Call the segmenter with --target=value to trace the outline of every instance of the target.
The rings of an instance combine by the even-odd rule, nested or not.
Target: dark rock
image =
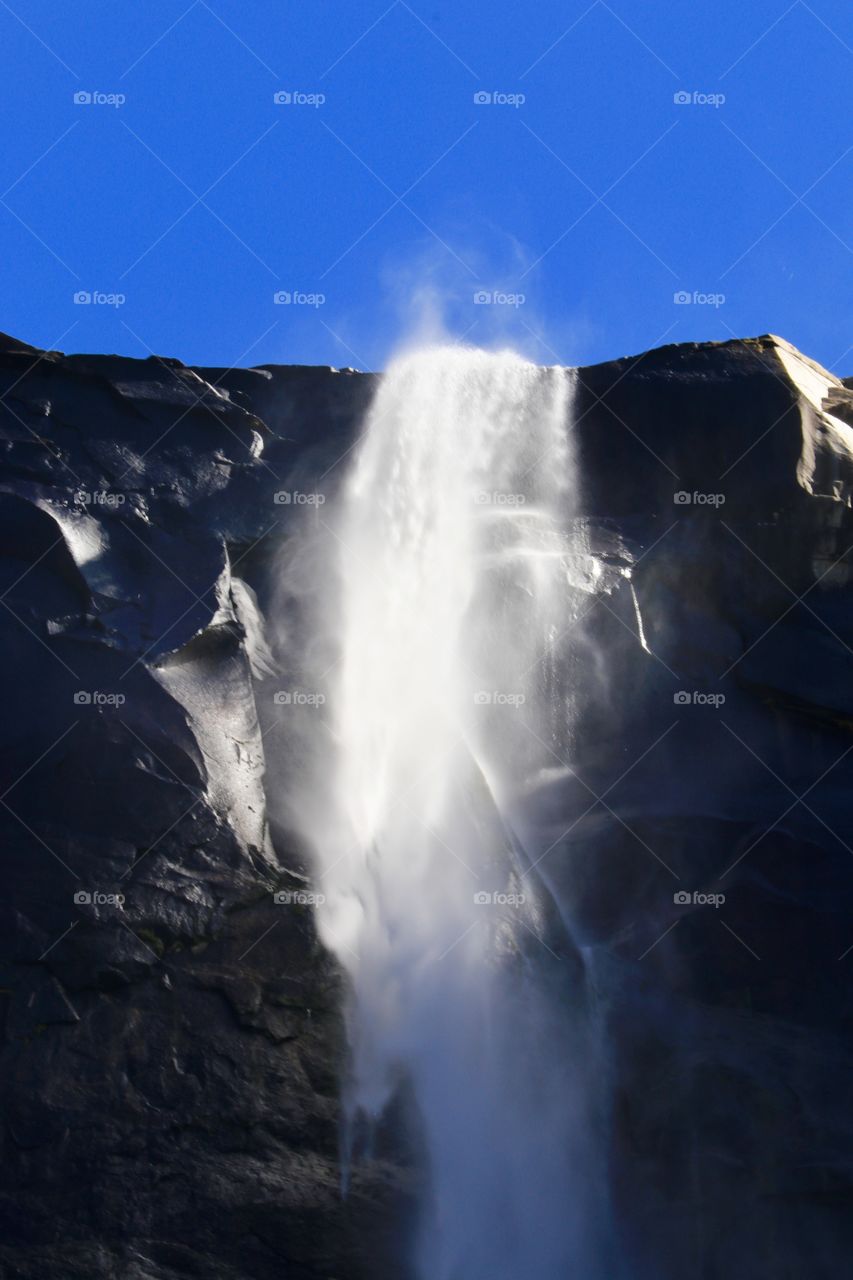
[[[275,889],[304,885],[308,867],[265,778],[272,663],[262,623],[274,591],[271,552],[304,518],[293,491],[335,494],[376,382],[372,375],[318,368],[189,369],[177,361],[45,353],[0,334],[0,626],[5,652],[0,768],[4,877],[0,922],[2,1146],[0,1276],[24,1280],[180,1280],[362,1280],[404,1276],[405,1241],[418,1187],[410,1156],[391,1122],[374,1158],[356,1167],[348,1200],[339,1196],[339,1094],[345,1055],[340,972],[318,943],[310,911],[274,902]],[[569,573],[585,622],[565,643],[580,689],[572,753],[533,797],[549,852],[541,870],[591,974],[608,1068],[610,1184],[631,1279],[841,1280],[850,1266],[853,1178],[847,1100],[851,1053],[851,751],[853,391],[777,338],[687,345],[579,370],[575,418],[582,481],[577,524],[586,546]],[[555,937],[554,908],[544,894],[541,930]]]

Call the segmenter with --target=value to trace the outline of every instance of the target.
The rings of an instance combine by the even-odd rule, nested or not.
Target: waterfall
[[[568,567],[575,474],[571,428],[572,372],[537,367],[512,354],[441,346],[402,357],[382,376],[356,456],[335,508],[323,514],[332,535],[337,567],[325,580],[323,609],[337,640],[328,677],[327,735],[318,751],[311,834],[318,858],[319,933],[349,975],[351,1068],[346,1093],[350,1145],[372,1127],[402,1085],[413,1101],[428,1183],[413,1266],[419,1280],[586,1280],[592,1272],[579,1265],[584,1229],[584,1158],[583,1033],[577,1014],[583,968],[537,875],[524,799],[531,783],[560,759],[568,744],[572,695],[557,657],[572,629]]]

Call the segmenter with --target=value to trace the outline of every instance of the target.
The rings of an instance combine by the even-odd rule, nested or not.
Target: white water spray
[[[333,742],[319,769],[313,835],[324,902],[317,911],[320,933],[351,979],[351,1076],[346,1099],[352,1127],[378,1118],[402,1081],[415,1100],[430,1186],[414,1263],[420,1280],[558,1280],[578,1274],[581,1198],[578,1183],[580,1111],[568,1001],[579,972],[529,865],[540,855],[526,840],[525,789],[566,748],[568,692],[553,657],[571,624],[567,572],[574,477],[570,424],[573,376],[562,368],[540,369],[511,354],[441,347],[400,359],[383,377],[334,524],[337,562],[325,611],[334,618],[340,652],[327,686]]]

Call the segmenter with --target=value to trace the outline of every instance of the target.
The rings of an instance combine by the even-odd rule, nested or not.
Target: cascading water
[[[319,748],[312,836],[318,859],[320,934],[350,975],[351,1077],[345,1094],[351,1134],[377,1119],[403,1081],[414,1100],[429,1183],[414,1263],[419,1280],[588,1280],[581,1262],[583,1228],[583,1139],[582,1034],[571,1014],[582,969],[536,876],[523,797],[528,787],[567,747],[570,696],[555,656],[572,622],[567,582],[574,474],[570,425],[573,375],[563,368],[540,369],[511,354],[439,347],[401,358],[382,377],[357,456],[335,510],[324,515],[334,535],[338,571],[329,575],[324,613],[334,619],[338,650],[327,682],[329,746]]]

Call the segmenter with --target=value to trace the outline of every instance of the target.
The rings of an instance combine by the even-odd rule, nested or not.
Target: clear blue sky
[[[303,362],[381,368],[400,341],[440,320],[449,333],[485,345],[509,341],[542,363],[587,363],[664,343],[777,331],[841,374],[853,373],[851,322],[853,9],[848,0],[596,0],[489,0],[312,0],[149,0],[135,4],[103,0],[0,0],[1,95],[6,125],[0,175],[4,281],[1,327],[36,345],[143,355],[149,350],[207,363]],[[73,303],[79,291],[124,296],[122,305]],[[125,95],[123,104],[73,101],[80,94]],[[319,300],[275,304],[276,292]],[[510,99],[478,104],[478,91]],[[474,303],[481,289],[500,301]]]

